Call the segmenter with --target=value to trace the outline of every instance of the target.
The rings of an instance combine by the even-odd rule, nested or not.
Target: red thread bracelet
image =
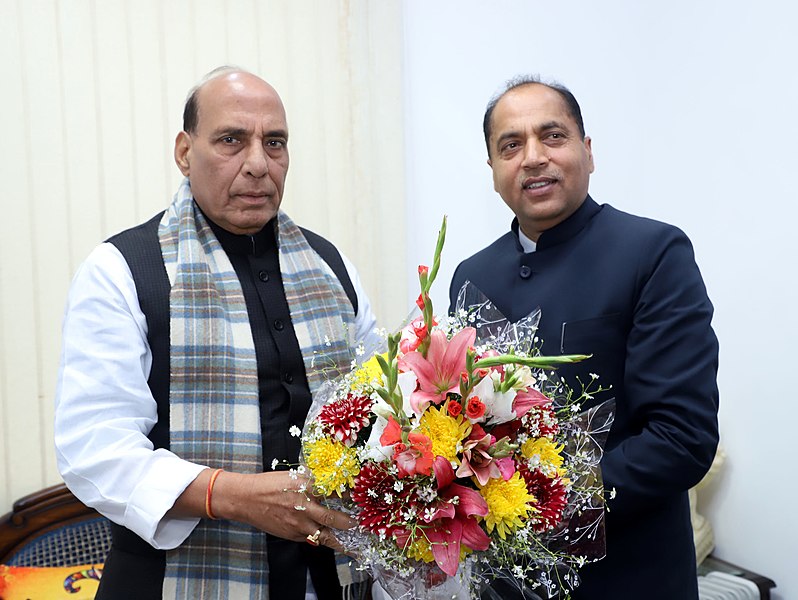
[[[207,517],[214,520],[218,520],[218,518],[213,514],[211,506],[212,494],[213,488],[216,480],[219,475],[224,469],[219,468],[214,471],[211,476],[208,485],[206,493],[205,504],[205,508]]]

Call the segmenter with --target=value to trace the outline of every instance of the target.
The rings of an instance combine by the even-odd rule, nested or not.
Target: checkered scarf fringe
[[[242,473],[263,472],[256,356],[243,291],[231,263],[193,199],[188,179],[184,180],[159,225],[160,244],[171,286],[170,301],[171,346],[170,351],[170,450],[188,461]],[[281,274],[292,321],[303,357],[311,393],[329,377],[348,369],[352,358],[349,335],[354,319],[353,309],[338,279],[286,214],[279,212],[277,228]],[[187,540],[178,548],[168,552],[163,598],[193,600],[201,598],[269,600],[266,536],[253,528],[236,522],[202,519]],[[339,557],[337,564],[344,587],[362,581],[362,573],[354,571],[350,561]]]

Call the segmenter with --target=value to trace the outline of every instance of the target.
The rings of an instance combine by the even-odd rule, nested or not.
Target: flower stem
[[[493,367],[508,364],[518,364],[534,368],[555,368],[559,365],[576,363],[591,357],[593,355],[572,355],[550,356],[538,356],[528,357],[509,354],[486,357],[479,360],[474,364],[474,369]]]

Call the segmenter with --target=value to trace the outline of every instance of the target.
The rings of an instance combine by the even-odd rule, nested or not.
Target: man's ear
[[[190,135],[184,131],[178,133],[175,141],[174,156],[175,161],[178,167],[184,176],[189,176],[190,172],[190,165],[192,141]]]
[[[494,191],[499,192],[498,186],[496,181],[495,172],[493,172]],[[488,157],[487,162],[488,166],[490,167],[492,171],[493,171],[492,167],[492,160]]]
[[[586,150],[588,154],[589,168],[589,172],[592,174],[594,171],[594,160],[592,150],[592,142],[591,138],[586,136],[584,139],[584,143]]]

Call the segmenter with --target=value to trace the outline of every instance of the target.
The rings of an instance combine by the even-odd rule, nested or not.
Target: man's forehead
[[[247,73],[236,73],[207,82],[198,92],[198,124],[200,128],[204,126],[219,130],[236,130],[247,131],[261,129],[287,130],[285,111],[279,95],[268,83]],[[240,79],[238,75],[248,76]]]
[[[531,83],[509,91],[499,99],[491,116],[494,134],[501,133],[495,129],[502,127],[515,128],[522,124],[526,127],[533,126],[537,129],[543,129],[557,127],[577,128],[578,127],[565,102],[558,92],[542,84]]]

